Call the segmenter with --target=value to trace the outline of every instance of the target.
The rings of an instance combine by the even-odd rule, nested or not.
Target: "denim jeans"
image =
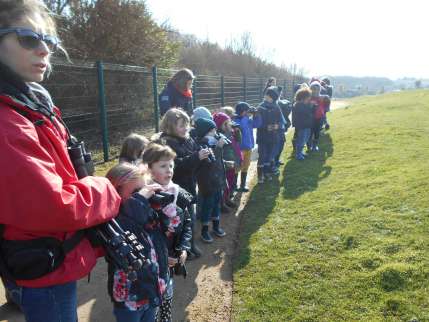
[[[132,311],[126,308],[115,307],[113,312],[116,318],[116,322],[155,322],[157,317],[158,307],[155,307],[148,304],[141,307],[137,311]]]
[[[27,322],[77,322],[77,282],[70,282],[65,284],[48,287],[38,288],[33,288],[14,286],[7,284],[7,287],[14,302],[20,306]]]
[[[299,157],[303,155],[303,149],[305,145],[309,140],[311,133],[311,129],[309,128],[303,128],[305,129],[301,129],[297,130],[296,149],[296,157]]]
[[[278,151],[279,137],[277,136],[271,140],[267,140],[258,144],[258,167],[269,166],[274,162],[274,159]]]
[[[311,130],[311,132],[309,140],[308,139],[309,146],[311,146],[318,143],[320,136],[321,128],[321,124],[322,120],[321,119],[319,120],[315,120],[314,123],[313,127]]]
[[[206,225],[212,220],[220,220],[220,205],[222,197],[222,191],[219,189],[218,191],[208,196],[204,196],[200,195],[198,200],[199,206],[198,208],[200,212],[201,219],[202,225]]]

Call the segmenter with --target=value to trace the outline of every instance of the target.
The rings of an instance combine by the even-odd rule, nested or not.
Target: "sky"
[[[216,42],[223,46],[231,39],[240,37],[244,32],[250,32],[258,53],[262,57],[279,65],[283,64],[289,66],[295,63],[309,75],[320,75],[380,76],[395,79],[404,77],[429,78],[429,0],[361,0],[357,1],[343,0],[271,0],[267,1],[235,0],[145,0],[155,19],[161,23],[167,21],[174,28],[184,33],[194,34],[199,38]]]

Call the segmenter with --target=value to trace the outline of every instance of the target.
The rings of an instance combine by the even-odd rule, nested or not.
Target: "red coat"
[[[311,98],[311,103],[315,105],[315,109],[314,116],[316,120],[319,120],[323,118],[329,107],[330,101],[329,97],[326,95],[322,95],[320,96]]]
[[[42,237],[52,237],[62,240],[70,237],[77,230],[93,226],[108,220],[118,213],[121,200],[115,189],[105,177],[88,177],[78,180],[66,149],[67,133],[64,127],[55,119],[56,127],[44,116],[39,113],[31,111],[6,96],[0,96],[0,170],[0,224],[5,224],[4,239],[11,240],[27,240]],[[101,250],[92,248],[88,240],[84,238],[80,244],[67,255],[62,265],[55,271],[43,277],[28,281],[17,281],[18,285],[30,287],[45,287],[77,280],[87,275],[96,263],[96,259],[102,254]],[[14,107],[29,113],[25,117],[10,107]],[[35,120],[45,120],[35,125]],[[59,116],[59,110],[55,108],[55,113]]]

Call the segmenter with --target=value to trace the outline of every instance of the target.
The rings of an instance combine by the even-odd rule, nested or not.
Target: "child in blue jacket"
[[[235,111],[236,115],[233,121],[238,124],[240,128],[242,136],[240,147],[241,151],[242,151],[243,159],[240,170],[241,174],[240,175],[241,179],[240,183],[240,187],[237,191],[244,192],[250,191],[246,185],[247,175],[248,170],[250,166],[251,158],[251,154],[253,149],[255,145],[254,136],[253,130],[261,125],[261,117],[256,113],[256,109],[251,107],[248,103],[244,102],[239,102],[235,107]]]

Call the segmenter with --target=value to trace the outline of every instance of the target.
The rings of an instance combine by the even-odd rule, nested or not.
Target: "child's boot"
[[[241,178],[240,187],[239,191],[244,192],[249,192],[249,188],[246,185],[247,176],[247,172],[241,172]]]
[[[311,150],[316,152],[319,151],[318,142],[318,140],[313,140],[313,141],[312,145]]]
[[[263,184],[264,182],[264,170],[263,172],[264,168],[262,167],[257,167],[258,183],[259,184]]]
[[[263,171],[265,180],[270,181],[272,180],[272,168],[269,164],[268,166],[264,166]]]
[[[219,237],[223,237],[227,235],[226,234],[225,231],[221,228],[220,227],[220,221],[218,220],[213,220],[213,231],[215,235]]]
[[[207,225],[203,225],[202,227],[202,231],[201,236],[203,241],[207,243],[211,243],[213,242],[213,238],[211,236],[209,232],[209,226]]]

